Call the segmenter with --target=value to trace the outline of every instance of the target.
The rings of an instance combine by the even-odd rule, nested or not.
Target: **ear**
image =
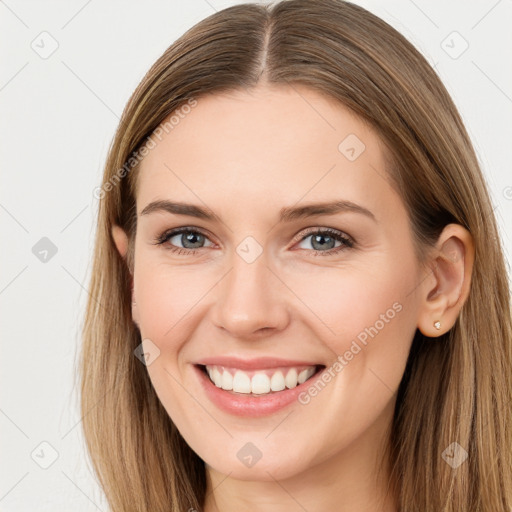
[[[112,236],[117,249],[122,258],[126,260],[126,258],[128,247],[128,237],[125,231],[121,227],[117,225],[113,225],[112,230]],[[138,313],[135,296],[134,289],[134,285],[133,274],[131,277],[131,289],[132,315],[132,319],[138,327]]]
[[[121,227],[117,225],[113,225],[112,230],[112,236],[117,249],[123,259],[125,260],[128,247],[128,237],[125,231]]]
[[[471,278],[474,260],[474,248],[473,239],[469,231],[459,224],[449,224],[443,230],[427,262],[428,275],[420,284],[421,302],[418,320],[418,328],[425,335],[429,337],[436,337],[443,334],[453,327],[461,309],[469,294]]]

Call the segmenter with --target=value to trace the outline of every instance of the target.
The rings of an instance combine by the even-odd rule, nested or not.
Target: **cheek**
[[[164,264],[144,264],[141,258],[141,267],[135,271],[134,285],[136,290],[138,318],[142,336],[162,341],[173,336],[173,331],[180,331],[187,322],[187,318],[193,313],[194,308],[211,286],[189,269],[173,268]]]
[[[341,377],[335,379],[334,391],[338,403],[349,410],[353,406],[351,397],[358,396],[360,401],[369,405],[366,414],[370,415],[387,401],[398,386],[402,377],[415,329],[414,298],[415,268],[413,258],[384,257],[372,259],[372,266],[346,269],[332,269],[308,275],[307,279],[296,277],[291,287],[308,308],[301,307],[309,319],[306,323],[314,333],[314,337],[330,349],[332,357],[332,375]],[[352,414],[364,414],[359,411]]]
[[[197,322],[194,307],[205,293],[204,279],[202,287],[191,271],[180,267],[174,267],[139,256],[139,267],[135,268],[134,285],[136,292],[138,322],[142,340],[148,339],[158,347],[159,355],[147,368],[148,374],[157,395],[168,414],[179,427],[185,428],[189,421],[202,419],[201,410],[196,410],[197,405],[190,395],[184,392],[182,383],[185,377],[182,367],[179,363],[180,350],[185,343]]]
[[[392,324],[400,324],[398,320],[409,299],[408,294],[413,288],[413,274],[407,270],[407,264],[393,265],[389,260],[382,258],[380,262],[376,260],[372,262],[371,268],[362,266],[355,268],[323,269],[314,273],[297,275],[287,281],[302,304],[298,308],[311,319],[309,322],[323,341],[331,340],[332,348],[338,353],[345,348],[348,341],[358,337],[364,338],[365,329],[376,325],[379,332]]]
[[[344,268],[309,267],[307,272],[296,270],[279,275],[286,284],[275,296],[276,306],[288,308],[291,321],[290,327],[319,346],[324,354],[327,346],[332,352],[332,360],[341,355],[345,364],[342,371],[334,370],[334,380],[321,393],[309,395],[309,405],[299,405],[300,420],[293,425],[294,433],[292,441],[287,430],[276,430],[271,440],[261,439],[262,447],[269,443],[269,451],[278,453],[279,447],[297,442],[296,454],[300,453],[305,439],[310,443],[312,457],[327,457],[355,439],[372,424],[389,402],[401,379],[414,329],[411,319],[412,306],[406,297],[413,287],[413,264],[409,261],[382,257],[373,259],[371,266]],[[142,336],[157,341],[163,356],[147,368],[158,398],[187,442],[207,461],[226,461],[226,472],[230,471],[232,456],[226,456],[229,439],[215,446],[204,440],[204,424],[213,435],[223,440],[225,433],[184,388],[179,382],[186,382],[187,375],[179,361],[180,352],[216,303],[208,294],[223,275],[222,270],[200,272],[196,269],[146,261],[139,257],[140,267],[136,269],[135,278]],[[352,419],[340,428],[340,415]],[[317,429],[318,436],[311,441],[311,429]],[[298,468],[303,461],[298,460],[290,465]]]
[[[358,337],[364,341],[365,333],[374,326],[381,332],[384,323],[387,332],[397,328],[398,309],[405,308],[408,294],[413,288],[413,266],[402,260],[399,265],[388,258],[376,258],[369,267],[362,265],[357,268],[335,268],[309,267],[308,271],[285,271],[283,277],[282,304],[276,304],[284,307],[286,301],[293,303],[289,310],[293,320],[307,323],[315,332],[320,340],[329,345],[338,354],[350,348],[350,342]],[[143,255],[137,259],[141,264],[135,269],[135,283],[138,321],[142,336],[164,342],[175,339],[177,334],[193,328],[191,323],[201,310],[203,315],[209,303],[208,291],[213,289],[223,271],[200,271],[196,268],[170,265]]]

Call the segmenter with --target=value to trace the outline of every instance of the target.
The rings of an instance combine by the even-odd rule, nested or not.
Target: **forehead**
[[[161,141],[153,136],[156,145],[143,159],[138,180],[137,203],[138,213],[149,201],[170,198],[197,203],[199,199],[212,207],[222,208],[239,202],[252,207],[275,204],[276,208],[302,200],[309,201],[339,199],[380,202],[385,207],[385,192],[392,193],[385,167],[385,148],[381,140],[367,124],[348,109],[334,100],[312,89],[295,85],[278,87],[261,86],[255,89],[210,95],[198,98],[196,106],[178,113],[160,134]]]

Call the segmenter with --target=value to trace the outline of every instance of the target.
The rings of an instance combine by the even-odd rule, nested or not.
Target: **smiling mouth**
[[[249,371],[218,365],[198,365],[201,370],[207,375],[209,379],[216,387],[235,394],[242,394],[250,396],[258,396],[274,394],[288,389],[292,389],[305,382],[324,369],[325,365],[296,366],[290,367],[291,366]]]

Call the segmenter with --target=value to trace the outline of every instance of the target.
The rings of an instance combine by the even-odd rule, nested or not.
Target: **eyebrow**
[[[353,202],[344,200],[328,202],[307,204],[300,206],[285,207],[280,210],[280,222],[289,222],[300,219],[321,215],[331,215],[344,212],[353,212],[365,215],[376,222],[374,214],[369,210]],[[185,203],[174,202],[166,200],[158,200],[148,204],[141,212],[140,215],[147,215],[156,212],[165,212],[173,214],[195,217],[207,220],[221,222],[221,220],[214,212],[207,208],[196,205]]]

